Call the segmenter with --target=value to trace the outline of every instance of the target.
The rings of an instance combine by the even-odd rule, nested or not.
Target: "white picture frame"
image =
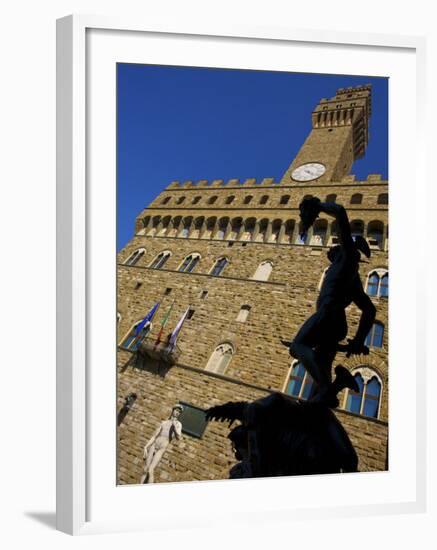
[[[70,534],[156,528],[168,525],[209,525],[220,520],[219,507],[226,507],[226,498],[234,501],[244,495],[244,508],[239,517],[245,519],[284,517],[292,512],[294,518],[326,517],[330,514],[356,515],[424,511],[426,496],[425,432],[426,423],[424,313],[425,289],[417,283],[414,298],[407,306],[416,312],[414,341],[407,350],[416,365],[414,415],[414,434],[409,441],[411,461],[388,473],[396,483],[395,475],[404,476],[406,487],[405,498],[398,497],[387,484],[387,499],[377,502],[344,499],[343,504],[321,499],[316,507],[309,501],[292,502],[279,496],[290,489],[289,480],[245,480],[241,483],[207,482],[193,485],[193,506],[212,495],[217,504],[215,509],[202,516],[201,507],[196,518],[186,517],[180,507],[166,509],[165,523],[152,508],[161,508],[171,499],[176,503],[188,490],[184,483],[150,487],[150,492],[139,495],[138,488],[114,487],[107,493],[101,485],[92,489],[96,461],[90,435],[97,432],[90,422],[101,422],[99,440],[111,441],[116,414],[100,418],[94,409],[95,403],[93,324],[96,310],[92,293],[97,275],[91,271],[90,251],[101,234],[96,229],[96,202],[92,186],[95,164],[89,148],[94,138],[86,131],[92,105],[89,84],[97,65],[87,57],[101,46],[91,38],[93,32],[105,33],[114,46],[113,55],[118,55],[115,35],[129,36],[133,42],[147,36],[170,46],[162,51],[161,62],[181,63],[170,43],[180,38],[209,41],[212,56],[224,46],[230,51],[238,44],[243,44],[249,59],[251,46],[275,48],[294,45],[299,47],[361,49],[364,57],[378,52],[391,53],[410,59],[403,69],[411,72],[414,64],[414,86],[417,94],[411,107],[415,115],[406,122],[416,145],[415,151],[414,196],[425,193],[423,103],[425,72],[425,40],[419,37],[328,32],[316,33],[308,30],[241,27],[218,28],[193,25],[189,28],[173,26],[158,26],[124,19],[74,15],[57,21],[57,312],[57,529]],[[135,491],[142,506],[140,514],[121,517],[116,506],[93,516],[89,510],[98,500],[115,499],[114,488],[119,492],[117,497],[126,507],[128,491]],[[393,384],[390,415],[396,430],[396,417],[402,413],[402,385]],[[406,263],[400,249],[392,238],[391,266],[400,268]],[[425,271],[424,252],[419,244],[413,254],[418,272]],[[320,483],[327,497],[336,484],[332,477]],[[393,316],[390,337],[394,343],[401,330]],[[395,163],[407,144],[399,142],[397,151],[389,150]],[[318,483],[307,478],[294,481],[293,490],[300,495],[297,485]],[[102,409],[108,410],[112,397],[106,392],[102,397]],[[402,184],[401,175],[391,163],[390,173]],[[111,241],[102,253],[108,260],[113,250]],[[237,513],[229,503],[229,510],[222,511],[228,519]],[[425,222],[416,215],[415,223],[419,231]],[[400,189],[398,204],[400,209],[406,198]],[[267,60],[253,59],[253,69]],[[124,62],[129,54],[128,49],[119,52]],[[116,163],[113,157],[108,164],[112,172]],[[277,495],[277,503],[268,499],[273,494]],[[108,67],[114,61],[107,52]],[[100,86],[105,82],[103,73],[99,76]],[[370,485],[373,474],[365,474]],[[354,486],[351,477],[344,485]],[[109,277],[108,288],[116,280]],[[112,133],[108,131],[108,148]],[[261,492],[266,499],[256,498]],[[384,478],[377,480],[383,486]],[[392,212],[393,222],[397,212]]]

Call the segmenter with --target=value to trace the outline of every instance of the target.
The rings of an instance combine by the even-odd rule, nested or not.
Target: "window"
[[[236,320],[239,322],[245,322],[247,319],[251,309],[251,306],[247,305],[242,305]]]
[[[172,288],[169,287],[165,289],[164,295],[168,295],[172,292]]]
[[[212,354],[205,368],[205,370],[216,373],[223,374],[228,366],[231,360],[234,353],[234,349],[232,345],[228,343],[223,343],[218,345]]]
[[[208,295],[208,291],[207,290],[203,290],[200,295],[200,299],[206,299]]]
[[[146,249],[142,248],[135,251],[125,260],[124,265],[127,265],[132,266],[136,264],[143,255],[145,252],[145,250]]]
[[[177,205],[178,203],[178,205],[183,203],[185,199],[185,196],[181,196],[183,197],[179,197],[176,202]]]
[[[384,194],[380,194],[377,199],[377,204],[386,205],[388,204],[388,194],[386,193],[382,193]]]
[[[381,391],[382,384],[374,372],[370,369],[364,368],[355,374],[354,377],[359,387],[359,392],[354,392],[351,390],[347,390],[344,409],[348,411],[365,416],[376,418],[378,417]]]
[[[156,257],[149,266],[149,267],[154,269],[158,269],[162,268],[172,254],[168,251],[164,251],[159,254]]]
[[[244,203],[245,204],[249,204],[251,201],[253,197],[254,196],[250,196],[250,195],[246,197],[245,196]]]
[[[162,200],[161,204],[163,204],[163,205],[168,203],[171,197],[168,196],[166,197]]]
[[[178,403],[184,407],[179,419],[182,425],[182,433],[198,438],[202,437],[208,423],[204,410],[200,408],[181,401]]]
[[[213,196],[209,198],[208,203],[209,204],[214,204],[216,202],[217,198],[217,196]]]
[[[359,193],[352,195],[350,203],[353,204],[362,204],[362,201],[363,195]]]
[[[192,204],[196,204],[200,201],[201,197],[199,196],[197,196],[193,198],[192,203]]]
[[[229,262],[226,258],[221,258],[216,261],[216,262],[213,268],[210,273],[213,276],[219,276],[222,272]]]
[[[137,329],[138,325],[142,322],[142,319],[135,323],[132,327],[128,334],[125,337],[121,345],[124,349],[127,349],[131,351],[137,351],[141,343],[146,336],[149,332],[151,327],[151,323],[147,323],[141,330],[138,334]]]
[[[200,255],[196,253],[188,255],[179,267],[178,271],[183,272],[188,272],[188,273],[192,272],[197,264],[200,260]]]
[[[186,318],[186,319],[190,319],[194,316],[195,310],[192,308],[190,308],[187,313]]]
[[[272,271],[273,265],[271,261],[263,261],[258,267],[255,273],[252,278],[252,279],[262,281],[267,281],[269,278]]]
[[[280,200],[280,204],[283,205],[288,204],[290,197],[290,195],[286,195],[282,196]]]
[[[235,196],[230,196],[226,198],[225,203],[226,204],[232,204],[230,203],[234,202]]]
[[[366,288],[368,296],[381,297],[388,297],[389,278],[387,270],[377,270],[370,273],[367,280],[367,288]]]
[[[313,387],[313,379],[300,362],[296,362],[292,367],[285,386],[284,392],[289,395],[296,398],[307,400],[311,395]]]
[[[270,198],[266,195],[265,195],[261,197],[259,204],[263,205],[267,203],[268,202],[268,198]]]
[[[370,331],[365,340],[365,345],[369,347],[376,347],[380,348],[383,346],[384,326],[381,322],[377,321],[373,325]]]
[[[337,196],[336,194],[330,194],[326,196],[326,202],[336,202]]]

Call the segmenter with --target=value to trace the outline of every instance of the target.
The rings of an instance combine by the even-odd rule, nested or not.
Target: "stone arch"
[[[282,224],[282,220],[280,219],[275,219],[272,223],[271,227],[271,231],[270,235],[268,239],[268,242],[279,242],[280,230],[281,232]]]
[[[232,219],[231,224],[231,230],[228,238],[231,240],[237,240],[243,226],[243,221],[242,217],[237,217]]]
[[[357,414],[374,418],[379,418],[381,407],[383,387],[384,387],[382,378],[375,368],[367,365],[363,365],[353,369],[352,373],[359,386],[359,392],[354,392],[350,390],[346,390],[343,403],[343,408],[348,411]]]
[[[207,218],[205,224],[205,229],[202,236],[204,238],[211,239],[216,225],[217,219],[216,215],[211,217]]]
[[[295,227],[295,220],[290,219],[285,221],[285,227],[283,237],[281,241],[283,243],[292,243],[293,236]]]
[[[203,216],[199,216],[193,220],[193,228],[190,235],[191,238],[199,238],[202,236],[201,234],[205,219],[205,217]]]
[[[220,240],[225,238],[228,229],[229,223],[229,217],[223,217],[219,219],[218,218],[216,231],[214,235],[214,239],[218,239]]]
[[[245,241],[251,241],[253,237],[255,232],[256,222],[256,218],[252,217],[248,218],[244,221],[244,229],[242,234],[240,238],[240,240]]]
[[[328,226],[328,221],[325,219],[317,219],[314,224],[312,233],[310,241],[310,245],[315,246],[321,246],[325,245]]]
[[[258,233],[255,238],[256,243],[257,242],[264,242],[267,236],[267,233],[269,221],[267,218],[264,218],[259,221],[259,228]]]
[[[370,248],[383,250],[384,230],[384,225],[382,221],[378,220],[373,220],[368,224],[367,231],[367,237]]]
[[[169,215],[162,218],[159,224],[159,227],[157,231],[157,236],[162,236],[166,235],[167,231],[168,231],[171,219],[171,215]]]
[[[351,232],[353,238],[359,236],[363,237],[364,233],[364,222],[361,220],[356,219],[358,220],[353,220],[350,222]]]

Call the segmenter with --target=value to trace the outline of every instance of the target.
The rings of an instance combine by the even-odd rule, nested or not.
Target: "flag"
[[[178,335],[185,320],[190,309],[190,305],[184,313],[178,322],[169,339],[169,347],[172,348],[175,346]]]
[[[135,337],[138,337],[145,326],[152,321],[153,317],[155,314],[160,304],[158,301],[146,315],[143,320],[139,323],[135,329]]]
[[[156,346],[160,343],[163,332],[166,325],[171,312],[174,304],[174,300],[169,307],[162,321],[161,322],[161,327],[156,340],[155,345]]]

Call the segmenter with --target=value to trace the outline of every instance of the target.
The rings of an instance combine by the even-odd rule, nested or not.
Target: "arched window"
[[[131,351],[136,351],[139,347],[141,343],[150,331],[151,327],[151,323],[147,323],[138,333],[137,328],[143,320],[141,319],[133,325],[128,333],[124,338],[120,346]]]
[[[227,197],[225,201],[225,204],[230,204],[235,201],[235,196],[232,195],[232,196]]]
[[[326,196],[326,202],[336,202],[337,196],[336,194],[330,194]]]
[[[380,297],[388,297],[389,280],[388,271],[384,270],[376,270],[369,273],[367,281],[367,285],[366,289],[369,296]]]
[[[183,272],[188,272],[188,273],[192,272],[200,260],[200,254],[196,253],[192,253],[186,257],[180,266],[179,265],[178,271]]]
[[[345,403],[344,408],[348,411],[365,416],[374,418],[378,418],[382,384],[378,376],[371,369],[363,368],[355,373],[354,377],[359,387],[359,391],[354,393],[351,389],[346,391]]]
[[[378,194],[377,203],[377,204],[386,205],[388,204],[388,193],[383,193],[379,195]]]
[[[210,357],[206,366],[205,370],[216,373],[223,374],[228,366],[231,360],[234,353],[234,349],[232,345],[228,343],[223,343],[218,345]]]
[[[167,261],[171,255],[171,251],[163,251],[155,257],[155,258],[149,266],[149,267],[154,269],[158,269],[162,268]]]
[[[376,347],[381,348],[383,345],[384,330],[384,326],[380,321],[376,321],[373,325],[370,331],[365,340],[365,345],[369,347]]]
[[[144,248],[140,248],[135,251],[125,260],[124,265],[128,265],[131,266],[135,265],[144,254],[145,253],[145,249]]]
[[[197,196],[193,198],[192,203],[192,204],[196,204],[200,201],[201,197],[202,196]]]
[[[213,276],[219,276],[222,272],[229,262],[227,258],[221,258],[216,261],[210,273]]]
[[[286,195],[282,196],[280,200],[280,204],[283,205],[288,204],[290,197],[290,195]]]
[[[353,194],[350,201],[351,204],[362,204],[362,201],[363,195],[359,193],[355,193],[357,194]]]
[[[296,398],[307,400],[311,395],[313,387],[313,379],[300,362],[295,362],[292,367],[286,381],[284,393]]]
[[[179,197],[176,202],[177,205],[178,203],[178,205],[183,203],[185,199],[185,196],[181,196],[183,197]]]
[[[264,261],[258,266],[256,271],[253,276],[252,279],[260,281],[266,281],[268,280],[270,276],[272,271],[273,265],[271,261]]]
[[[239,322],[245,322],[247,319],[249,315],[251,308],[252,307],[246,304],[247,305],[242,305],[239,312],[236,320]]]
[[[249,204],[251,201],[253,197],[254,196],[250,196],[250,195],[246,197],[245,197],[243,202],[245,203],[243,204]]]
[[[162,205],[167,204],[170,200],[170,198],[172,197],[168,196],[164,198],[161,203]]]
[[[217,196],[213,196],[208,199],[208,204],[214,204],[216,201],[218,197]]]
[[[265,195],[261,197],[259,204],[263,205],[267,203],[269,197],[266,195]]]

